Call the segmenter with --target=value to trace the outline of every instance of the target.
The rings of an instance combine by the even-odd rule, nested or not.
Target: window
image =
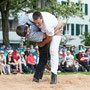
[[[85,15],[88,15],[88,4],[85,4]]]
[[[85,25],[85,32],[89,33],[88,32],[88,25]]]
[[[71,24],[71,34],[73,37],[74,33],[74,24]]]
[[[77,37],[80,33],[80,25],[78,24],[76,24],[76,35]]]

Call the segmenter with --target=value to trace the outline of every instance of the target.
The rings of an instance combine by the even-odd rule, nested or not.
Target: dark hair
[[[39,12],[34,12],[33,15],[33,19],[36,20],[39,18],[42,19],[42,14]]]
[[[26,36],[27,32],[27,26],[23,25],[19,25],[21,26],[17,26],[16,31],[17,35],[24,37]]]

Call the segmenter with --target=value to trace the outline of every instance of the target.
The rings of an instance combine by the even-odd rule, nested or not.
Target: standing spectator
[[[20,44],[19,49],[20,47],[20,53],[25,51],[24,46],[23,48],[23,44]]]
[[[7,56],[9,49],[10,48],[6,47],[4,52],[4,56]]]
[[[16,68],[18,72],[20,70],[20,73],[22,73],[22,67],[21,68],[20,55],[19,52],[16,53],[16,55],[13,55],[13,60],[14,60],[16,67]],[[18,70],[19,69],[19,70]]]
[[[27,66],[31,69],[31,73],[34,73],[35,71],[35,67],[34,69],[35,63],[35,59],[31,51],[28,56],[26,62],[27,60]]]
[[[79,64],[80,64],[88,71],[90,71],[90,69],[87,63],[88,59],[88,57],[89,56],[85,55],[85,51],[83,50],[81,54],[79,56]]]

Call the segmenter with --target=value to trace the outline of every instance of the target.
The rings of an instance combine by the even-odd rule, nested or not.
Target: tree
[[[85,46],[90,46],[90,32],[89,35],[86,31],[83,36],[85,38],[80,42],[83,42]]]
[[[12,13],[15,12],[14,14],[15,14],[20,10],[22,10],[26,11],[24,10],[27,6],[28,7],[31,8],[32,4],[31,3],[33,2],[30,2],[34,0],[28,1],[30,0],[2,0],[4,1],[0,2],[0,9],[2,20],[2,26],[3,38],[3,42],[7,47],[9,44],[9,30],[8,25],[9,25],[8,21],[9,23],[8,18],[10,14],[11,11]],[[23,8],[24,8],[24,9],[23,9]]]
[[[2,18],[2,23],[3,39],[3,43],[6,45],[10,44],[9,43],[9,35],[8,31],[9,33],[8,26],[8,18],[11,14],[12,12],[13,16],[18,15],[16,14],[20,11],[23,11],[29,13],[27,12],[42,11],[47,11],[53,14],[58,17],[58,16],[62,16],[63,18],[67,18],[67,19],[72,16],[78,16],[82,17],[83,15],[83,13],[81,11],[81,4],[80,0],[78,3],[80,4],[77,5],[73,2],[71,2],[68,0],[67,1],[65,5],[63,5],[59,3],[58,3],[54,0],[41,0],[41,8],[38,8],[38,0],[2,0],[4,1],[0,3],[0,10]]]

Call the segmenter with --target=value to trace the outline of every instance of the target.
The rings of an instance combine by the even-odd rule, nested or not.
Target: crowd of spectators
[[[0,74],[13,74],[22,73],[20,74],[27,73],[34,73],[35,71],[35,69],[39,61],[39,53],[37,45],[36,47],[33,47],[33,45],[30,45],[30,47],[26,47],[26,45],[23,46],[23,44],[20,44],[19,47],[18,47],[14,50],[10,44],[7,48],[5,45],[2,45],[0,48]]]
[[[81,47],[81,48],[77,54],[75,51],[75,46],[74,45],[70,45],[72,46],[68,49],[67,50],[66,45],[63,45],[63,47],[60,47],[59,50],[59,66],[58,71],[61,72],[73,72],[84,71],[88,71],[89,73],[90,69],[90,48],[87,48],[87,50],[83,44]]]
[[[34,47],[33,45],[30,45],[30,47],[26,47],[26,45],[20,44],[19,47],[18,47],[14,49],[13,49],[11,45],[10,44],[7,48],[6,46],[2,44],[2,46],[0,48],[0,74],[13,74],[22,73],[20,74],[27,73],[34,73],[37,65],[39,62],[39,55],[38,46]],[[79,52],[77,53],[76,54],[75,47],[76,46],[70,45],[72,46],[68,49],[67,50],[66,45],[64,45],[61,47],[60,45],[59,50],[59,57],[58,72],[71,72],[86,71],[90,71],[90,48],[87,48],[87,50],[83,44]],[[46,68],[45,70],[47,70]]]

